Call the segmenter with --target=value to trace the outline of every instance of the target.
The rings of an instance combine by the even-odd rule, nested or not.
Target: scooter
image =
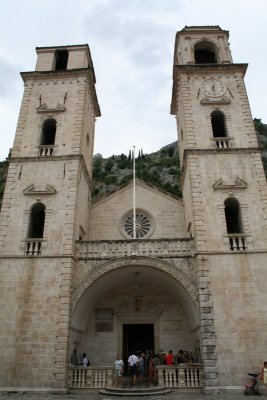
[[[245,389],[244,394],[247,395],[261,395],[260,391],[259,391],[257,378],[259,374],[260,373],[253,374],[255,373],[250,373],[246,374],[252,377],[252,381],[250,383],[246,384],[245,385]]]

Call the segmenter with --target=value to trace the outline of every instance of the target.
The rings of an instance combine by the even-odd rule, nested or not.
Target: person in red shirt
[[[174,357],[172,353],[172,350],[169,350],[169,352],[166,356],[166,365],[173,365],[174,363]]]

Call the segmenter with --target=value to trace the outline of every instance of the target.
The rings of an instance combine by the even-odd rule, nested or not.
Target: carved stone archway
[[[138,265],[140,267],[150,267],[165,273],[176,281],[193,303],[196,309],[198,309],[198,292],[196,287],[186,274],[182,270],[182,269],[174,265],[160,259],[148,257],[123,257],[105,261],[103,263],[96,265],[90,270],[87,273],[82,279],[73,291],[72,296],[72,310],[74,311],[80,299],[90,286],[99,279],[106,274],[121,268]]]

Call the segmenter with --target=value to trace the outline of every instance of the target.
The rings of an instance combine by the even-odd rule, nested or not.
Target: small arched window
[[[194,48],[194,52],[195,64],[213,64],[217,63],[217,54],[216,56],[217,51],[216,46],[212,43],[208,41],[201,41],[196,44]]]
[[[55,53],[55,70],[65,70],[67,69],[68,57],[68,50],[57,50]]]
[[[38,239],[43,238],[44,225],[45,219],[45,207],[43,203],[39,202],[37,202],[31,207],[29,223],[28,235],[26,236],[29,238],[33,238]]]
[[[225,120],[225,116],[223,112],[219,110],[216,110],[211,113],[211,123],[212,125],[213,137],[217,138],[218,137],[226,137],[227,135],[226,124]]]
[[[240,206],[238,200],[235,198],[227,198],[224,203],[225,207],[225,216],[226,220],[227,232],[229,234],[238,234],[243,233],[242,223],[241,219],[241,215]]]
[[[41,138],[41,142],[40,144],[44,146],[54,145],[55,141],[56,129],[56,120],[53,118],[49,118],[45,120],[43,124]]]

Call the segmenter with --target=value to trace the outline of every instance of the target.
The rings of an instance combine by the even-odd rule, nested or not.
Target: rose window
[[[136,218],[135,222],[136,230],[136,239],[141,239],[150,237],[153,232],[154,228],[154,223],[153,218],[146,213],[146,212],[140,210],[136,210]],[[128,213],[122,218],[121,225],[121,230],[122,234],[128,238],[132,238],[133,240],[134,234],[134,226],[133,213],[132,211]]]

